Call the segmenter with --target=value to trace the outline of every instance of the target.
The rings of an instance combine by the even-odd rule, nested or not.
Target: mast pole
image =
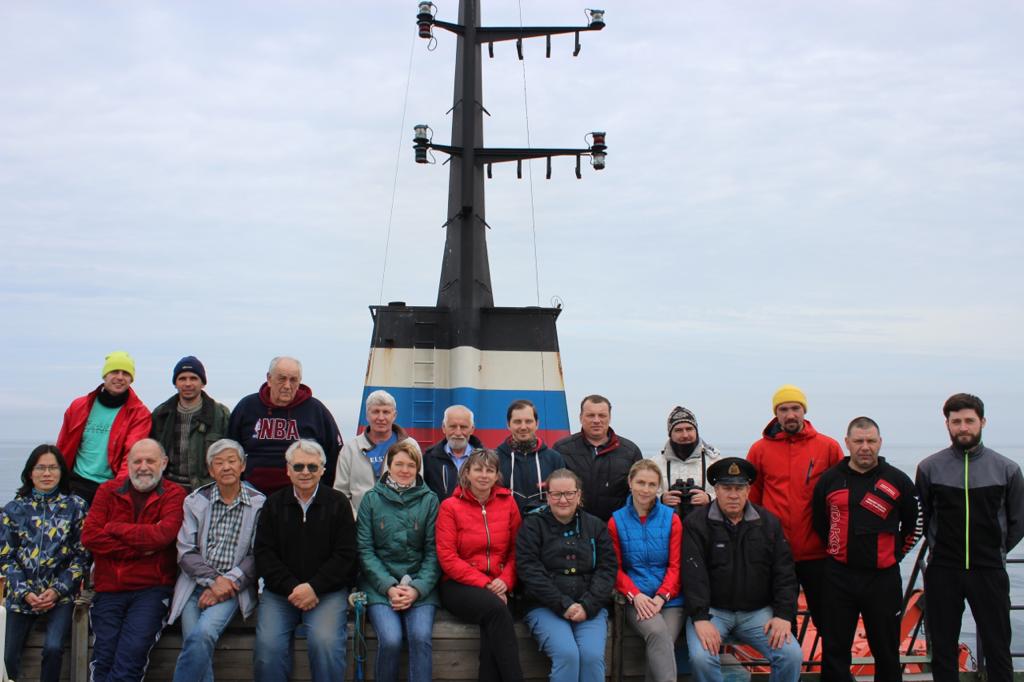
[[[480,308],[494,306],[486,247],[483,167],[476,162],[475,150],[483,147],[481,49],[476,35],[480,22],[480,0],[460,0],[459,19],[464,31],[458,36],[453,102],[452,145],[459,148],[461,153],[451,157],[448,210],[445,246],[438,293],[437,306],[451,309],[458,345],[477,345],[480,329]]]

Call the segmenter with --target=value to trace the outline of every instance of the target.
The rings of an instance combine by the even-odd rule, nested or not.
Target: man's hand
[[[288,597],[288,601],[294,606],[303,611],[309,611],[316,607],[319,601],[318,597],[312,587],[307,583],[302,583],[294,588]]]
[[[586,612],[580,603],[574,603],[564,612],[563,617],[572,622],[582,622],[586,620]]]
[[[220,600],[212,590],[211,588],[206,588],[200,595],[198,602],[199,609],[205,609],[220,602]]]
[[[678,491],[668,491],[662,495],[661,502],[667,506],[674,508],[678,506],[681,502],[682,497],[682,493]]]
[[[700,506],[709,504],[711,500],[710,496],[705,490],[697,489],[690,493],[690,504]]]
[[[233,597],[238,593],[238,586],[234,581],[222,575],[217,577],[213,584],[209,588],[219,601],[224,601]]]
[[[484,587],[499,597],[504,597],[508,591],[508,588],[504,581],[499,578],[495,578]]]
[[[791,624],[787,621],[778,617],[774,617],[765,623],[764,631],[768,638],[771,649],[778,649],[787,643],[791,635]]]
[[[709,620],[699,620],[693,622],[695,631],[702,646],[709,653],[717,656],[721,643],[721,635],[714,624]]]
[[[660,596],[650,597],[642,593],[639,593],[633,598],[632,603],[636,612],[638,621],[648,620],[660,612],[665,602]]]

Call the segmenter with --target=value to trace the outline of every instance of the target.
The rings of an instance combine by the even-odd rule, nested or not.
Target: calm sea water
[[[20,473],[29,452],[42,441],[14,440],[0,440],[0,504],[12,498],[20,483]],[[912,478],[918,461],[943,446],[941,442],[928,446],[886,446],[882,453],[890,463],[900,468]],[[1024,563],[1010,566],[1011,599],[1014,604],[1024,604]],[[1013,651],[1024,651],[1024,612],[1015,610],[1012,614],[1013,638]],[[974,649],[975,625],[968,608],[964,618],[962,639]],[[1024,447],[1003,447],[993,444],[993,448],[1018,462],[1024,461]],[[725,451],[744,453],[750,443],[715,443]],[[650,443],[640,442],[642,451],[649,454],[659,451],[664,442]],[[910,559],[904,561],[902,568],[906,580],[912,568]],[[1024,546],[1015,549],[1014,556],[1024,557]],[[1024,668],[1024,659],[1015,660],[1015,669]]]

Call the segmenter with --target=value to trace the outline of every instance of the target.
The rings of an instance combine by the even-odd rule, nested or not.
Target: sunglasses
[[[315,463],[292,463],[291,466],[292,471],[299,473],[300,472],[307,471],[311,473],[316,473],[320,469],[320,465]]]

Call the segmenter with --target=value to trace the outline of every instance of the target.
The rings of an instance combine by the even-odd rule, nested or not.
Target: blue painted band
[[[407,428],[438,428],[441,422],[444,410],[450,405],[459,404],[465,405],[473,411],[476,429],[505,429],[507,407],[516,400],[524,399],[532,401],[537,409],[541,430],[569,430],[569,418],[564,391],[486,390],[468,387],[447,389],[380,386],[365,386],[360,408],[359,425],[366,425],[365,406],[366,395],[375,390],[384,389],[395,398],[398,410],[398,423]]]

